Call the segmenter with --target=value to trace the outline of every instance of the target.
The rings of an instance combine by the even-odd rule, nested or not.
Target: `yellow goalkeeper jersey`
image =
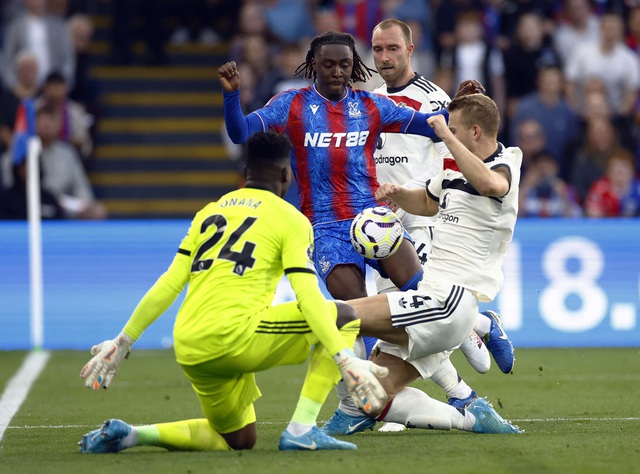
[[[277,284],[285,273],[291,282],[305,319],[332,355],[345,347],[334,320],[329,318],[328,303],[320,290],[312,261],[313,243],[313,231],[310,222],[295,207],[269,191],[253,188],[243,188],[227,194],[218,201],[209,204],[196,214],[172,264],[141,301],[125,327],[125,331],[135,339],[166,309],[188,283],[188,290],[184,301],[177,314],[174,329],[174,342],[177,361],[182,364],[193,365],[225,355],[242,354],[247,335],[253,333],[260,322],[259,312],[272,304]]]

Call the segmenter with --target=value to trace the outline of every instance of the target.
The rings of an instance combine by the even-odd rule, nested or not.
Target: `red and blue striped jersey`
[[[405,133],[416,115],[415,111],[408,107],[400,107],[386,97],[366,91],[347,88],[347,95],[337,103],[326,99],[318,92],[314,85],[306,88],[289,90],[274,96],[265,107],[253,112],[260,118],[264,130],[271,128],[288,135],[293,145],[292,166],[299,188],[301,210],[313,224],[351,219],[363,209],[375,205],[374,193],[378,186],[373,155],[378,137],[381,132],[394,132]]]

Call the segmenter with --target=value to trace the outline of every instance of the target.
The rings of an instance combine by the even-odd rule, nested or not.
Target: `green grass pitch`
[[[201,417],[199,407],[188,383],[175,362],[171,351],[134,351],[109,390],[96,393],[84,388],[78,374],[89,354],[72,351],[53,352],[45,369],[32,387],[26,400],[11,421],[0,444],[0,473],[276,473],[492,473],[640,473],[640,349],[518,349],[514,375],[503,375],[495,366],[485,375],[476,374],[457,351],[453,362],[467,382],[479,393],[488,397],[501,414],[527,431],[522,435],[479,435],[457,431],[446,432],[413,430],[397,433],[365,432],[348,437],[360,447],[354,452],[278,452],[277,442],[293,410],[305,371],[304,367],[283,367],[257,375],[263,396],[256,404],[259,441],[253,451],[197,453],[170,452],[157,448],[135,448],[118,454],[102,455],[79,454],[77,443],[83,433],[95,428],[105,419],[116,417],[137,424]],[[19,352],[0,352],[0,392],[18,369],[25,355]],[[415,385],[442,401],[442,392],[429,381],[419,381]],[[338,402],[332,393],[319,417],[327,421]]]

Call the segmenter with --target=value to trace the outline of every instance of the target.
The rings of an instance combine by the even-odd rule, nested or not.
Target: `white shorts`
[[[397,328],[404,328],[409,337],[409,341],[406,354],[402,358],[410,362],[428,356],[455,349],[466,339],[476,325],[478,309],[478,300],[473,293],[457,285],[443,282],[427,282],[423,280],[417,290],[401,291],[387,293],[392,325]]]
[[[452,351],[444,351],[415,359],[410,358],[408,347],[400,346],[386,342],[386,341],[379,340],[374,347],[373,351],[380,350],[380,351],[397,357],[406,361],[415,367],[418,371],[423,379],[427,379],[431,377],[435,371],[439,368],[441,364],[444,360],[448,359]]]
[[[406,229],[414,241],[414,246],[423,267],[426,263],[431,247],[433,227],[429,226],[423,226],[411,229],[409,228]],[[390,279],[382,278],[377,272],[375,278],[377,293],[385,293],[398,290],[398,289]]]

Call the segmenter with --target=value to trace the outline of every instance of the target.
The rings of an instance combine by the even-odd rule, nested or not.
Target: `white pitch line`
[[[551,418],[529,419],[512,419],[509,421],[518,422],[573,422],[596,421],[640,421],[640,417],[590,417],[570,418],[566,418],[560,417],[558,418]]]
[[[561,418],[517,419],[510,419],[511,422],[525,423],[528,422],[575,422],[598,421],[640,421],[640,417],[582,417],[580,418]],[[8,427],[8,429],[56,429],[79,428],[96,428],[100,424],[71,424],[69,425],[34,425],[12,426]],[[257,425],[287,425],[289,422],[281,421],[258,421]],[[318,422],[319,426],[327,421],[319,420]]]
[[[38,377],[44,368],[51,354],[46,351],[37,351],[28,354],[19,370],[9,381],[0,400],[0,442],[12,418],[17,412],[27,396],[33,383]]]

